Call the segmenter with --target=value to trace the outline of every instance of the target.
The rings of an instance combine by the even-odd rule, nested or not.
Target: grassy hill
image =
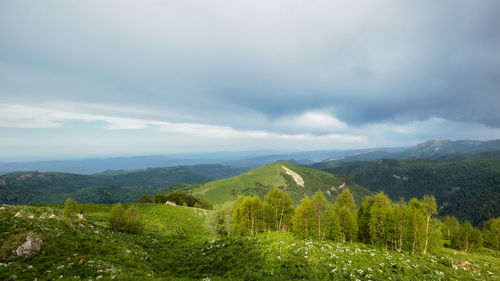
[[[464,253],[443,248],[428,255],[411,255],[405,252],[388,251],[357,243],[336,243],[329,241],[310,241],[296,238],[290,233],[264,233],[254,237],[237,237],[215,240],[203,227],[205,216],[199,209],[157,204],[133,204],[139,209],[145,220],[145,231],[141,234],[127,234],[111,231],[107,223],[110,205],[80,204],[86,219],[82,221],[69,221],[61,217],[62,204],[0,206],[0,280],[109,280],[358,280],[500,280],[500,253],[492,251],[483,251],[472,253]],[[29,257],[11,257],[10,250],[22,242],[29,232],[43,240],[42,251]],[[14,216],[20,211],[21,217]],[[57,217],[49,218],[53,213]]]
[[[93,175],[85,175],[51,172],[44,173],[36,172],[15,172],[0,177],[0,203],[17,204],[52,202],[64,202],[68,196],[80,202],[107,203],[124,202],[135,202],[143,194],[151,194],[159,189],[170,185],[187,183],[198,184],[207,182],[215,179],[233,176],[245,170],[221,165],[195,165],[193,166],[180,166],[164,168],[154,168],[143,170],[121,171],[108,171]]]
[[[236,199],[238,195],[258,195],[262,197],[273,187],[278,187],[288,192],[292,197],[293,203],[298,203],[306,194],[311,196],[318,191],[322,191],[328,199],[332,201],[336,199],[344,187],[349,187],[357,203],[360,203],[363,197],[371,194],[368,190],[356,184],[343,176],[334,175],[321,171],[294,165],[286,162],[280,161],[257,168],[234,177],[212,181],[201,185],[189,191],[196,195],[212,203],[221,203],[230,200]],[[292,175],[298,175],[295,180]]]
[[[422,159],[396,160],[392,159],[384,159],[376,162],[343,166],[325,170],[335,174],[342,174],[373,191],[384,191],[393,200],[398,200],[402,197],[408,200],[412,197],[420,198],[427,193],[435,196],[438,204],[439,215],[455,215],[460,221],[468,220],[477,225],[490,218],[500,216],[500,160],[490,159],[444,162]]]

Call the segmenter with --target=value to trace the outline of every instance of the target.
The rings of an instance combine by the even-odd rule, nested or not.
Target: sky
[[[431,139],[464,139],[485,140],[500,139],[500,2],[496,0],[380,1],[213,0],[209,1],[191,0],[45,0],[0,0],[0,160],[118,155],[158,154],[219,151],[348,149],[413,145]]]

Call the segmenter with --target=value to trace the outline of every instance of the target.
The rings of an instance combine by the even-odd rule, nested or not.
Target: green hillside
[[[402,197],[408,200],[413,197],[421,198],[424,194],[433,194],[437,200],[440,216],[453,215],[462,221],[468,220],[477,225],[491,218],[500,216],[500,160],[474,160],[447,162],[441,162],[423,159],[398,160],[390,159],[384,159],[376,162],[345,166],[324,170],[336,174],[342,174],[373,191],[384,191],[393,200],[398,200]]]
[[[62,202],[69,196],[80,202],[104,203],[127,202],[136,202],[142,194],[151,194],[160,189],[174,184],[199,184],[211,181],[215,179],[233,176],[245,170],[221,165],[195,165],[193,166],[180,166],[164,168],[154,168],[143,170],[121,171],[107,171],[103,173],[92,175],[82,175],[66,173],[48,172],[15,172],[0,177],[0,203],[15,204]]]
[[[359,243],[337,243],[327,240],[305,240],[295,237],[291,233],[269,232],[252,237],[235,237],[216,240],[203,227],[206,217],[199,209],[159,204],[135,204],[145,220],[145,232],[138,234],[128,234],[111,231],[107,221],[111,205],[81,204],[85,220],[73,221],[62,218],[62,204],[46,204],[32,206],[22,205],[12,206],[0,205],[0,280],[500,280],[500,260],[498,252],[485,250],[469,253],[442,248],[430,254],[424,255],[393,251]],[[42,251],[30,256],[14,257],[10,252],[23,242],[27,235],[33,235],[43,240]],[[19,212],[23,216],[15,216]]]
[[[292,197],[294,203],[298,203],[305,194],[311,196],[317,191],[323,191],[326,197],[331,201],[335,200],[344,187],[348,187],[354,195],[355,200],[359,204],[364,196],[372,194],[368,190],[354,183],[344,176],[334,175],[321,171],[294,165],[287,162],[280,161],[257,168],[234,177],[214,181],[206,183],[190,191],[200,197],[212,203],[221,203],[230,200],[236,199],[238,195],[257,195],[262,197],[273,187],[278,187],[289,193]],[[294,180],[292,176],[288,174],[286,169],[300,176],[303,182]]]

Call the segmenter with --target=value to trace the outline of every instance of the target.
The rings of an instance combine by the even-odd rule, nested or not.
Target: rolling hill
[[[15,204],[63,202],[69,196],[80,202],[106,203],[125,202],[134,202],[143,194],[150,194],[167,186],[184,183],[199,184],[211,181],[216,179],[229,177],[241,173],[244,169],[220,165],[194,165],[192,166],[181,166],[165,168],[155,168],[143,170],[121,171],[108,171],[98,174],[86,175],[52,172],[45,173],[39,172],[17,172],[4,175],[0,177],[0,203]]]
[[[325,170],[334,174],[342,174],[373,191],[384,191],[393,200],[399,200],[402,196],[407,201],[414,196],[420,198],[427,193],[435,196],[438,204],[439,214],[443,216],[450,215],[456,216],[461,221],[469,220],[474,224],[478,225],[490,218],[500,216],[500,160],[489,159],[443,162],[425,159],[409,159],[405,160],[383,159],[375,162],[366,162],[362,164],[347,165]]]
[[[359,204],[364,196],[372,193],[366,189],[354,183],[344,176],[334,175],[321,171],[294,165],[283,161],[279,161],[274,163],[262,166],[234,177],[212,181],[196,187],[190,190],[190,192],[212,203],[220,203],[230,200],[236,199],[238,195],[257,195],[262,197],[273,187],[278,187],[288,192],[292,197],[293,203],[298,203],[305,194],[311,196],[318,191],[322,191],[329,200],[333,201],[339,195],[343,188],[349,188],[353,194],[356,201]]]

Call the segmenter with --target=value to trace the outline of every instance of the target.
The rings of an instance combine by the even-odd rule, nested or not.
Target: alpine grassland
[[[300,238],[291,232],[273,232],[267,231],[251,236],[228,235],[218,239],[206,228],[207,217],[215,211],[163,204],[123,204],[125,210],[136,208],[143,218],[144,230],[139,234],[130,234],[112,230],[109,224],[109,216],[113,205],[89,204],[77,204],[83,218],[64,217],[64,204],[0,205],[0,280],[230,280],[498,280],[500,276],[500,252],[484,248],[470,252],[466,252],[439,247],[426,254],[412,254],[406,251],[394,251],[371,245],[353,242],[340,243],[329,240],[309,240]],[[11,253],[25,240],[28,235],[35,236],[44,241],[40,251],[28,256],[16,256]]]

